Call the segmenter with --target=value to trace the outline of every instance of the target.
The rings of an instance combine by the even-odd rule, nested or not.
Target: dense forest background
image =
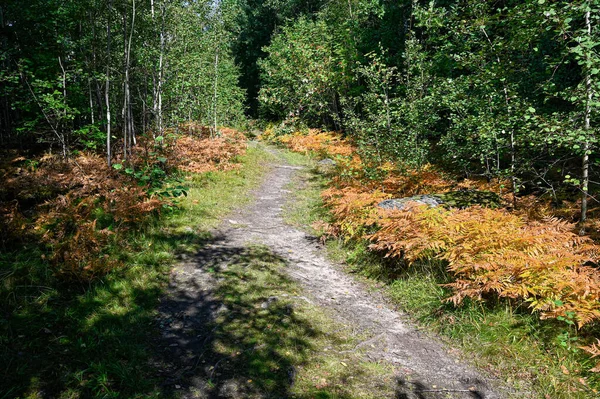
[[[89,149],[127,155],[138,135],[150,132],[155,136],[183,121],[196,120],[216,131],[218,125],[242,125],[247,117],[286,122],[282,126],[293,129],[303,126],[332,128],[351,136],[375,162],[390,158],[418,167],[433,162],[464,175],[508,178],[513,191],[549,194],[557,204],[565,197],[582,196],[582,219],[586,218],[587,202],[597,183],[597,149],[600,67],[598,20],[600,16],[599,1],[436,1],[280,1],[228,0],[217,2],[150,0],[33,1],[8,1],[1,7],[0,136],[3,146],[42,146],[67,155],[74,149]]]
[[[261,74],[259,97],[259,115],[276,119],[294,118],[309,125],[325,124],[345,132],[357,141],[365,154],[378,162],[387,159],[401,160],[412,168],[434,163],[468,177],[507,178],[514,193],[534,193],[551,196],[556,205],[566,198],[581,194],[582,220],[586,219],[587,202],[595,184],[598,159],[595,155],[598,122],[600,61],[598,46],[599,36],[597,25],[600,14],[598,1],[556,2],[536,1],[332,2],[321,5],[319,12],[305,15],[277,30],[259,63]]]
[[[243,117],[244,92],[238,86],[238,70],[231,54],[231,45],[236,35],[235,11],[228,9],[229,5],[194,1],[177,2],[156,0],[144,1],[9,1],[1,8],[2,44],[1,98],[2,112],[0,127],[2,143],[25,148],[41,144],[65,155],[74,149],[105,150],[109,155],[116,151],[127,156],[138,136],[149,132],[160,136],[166,127],[175,126],[182,121],[197,120],[207,125],[239,123]]]

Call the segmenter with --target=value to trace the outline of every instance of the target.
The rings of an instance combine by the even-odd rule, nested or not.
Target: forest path
[[[277,364],[273,370],[282,370],[289,378],[256,387],[246,375],[257,375],[256,367],[262,367],[256,358],[265,345],[278,345],[279,336],[262,336],[265,342],[246,343],[243,350],[227,355],[227,337],[236,344],[250,336],[264,311],[284,297],[307,302],[319,308],[337,322],[349,327],[359,342],[349,352],[360,353],[361,358],[371,362],[392,365],[394,378],[387,382],[389,397],[402,398],[498,398],[505,397],[487,379],[453,354],[457,351],[447,347],[411,323],[405,315],[392,309],[380,294],[371,292],[329,260],[316,239],[285,223],[282,211],[290,199],[292,179],[301,168],[287,163],[277,150],[269,149],[277,160],[271,165],[263,184],[254,192],[251,204],[231,214],[214,233],[214,238],[194,257],[186,259],[173,270],[168,297],[164,299],[160,308],[163,357],[160,366],[165,387],[176,396],[188,398],[197,397],[299,397],[291,392],[299,367],[278,352],[281,348],[269,348],[260,361],[267,362],[272,355]],[[291,292],[275,297],[263,298],[259,306],[243,307],[239,298],[224,303],[222,298],[232,298],[239,289],[232,286],[221,297],[214,288],[228,281],[237,265],[244,263],[243,268],[257,259],[262,262],[271,255],[285,264],[281,271],[300,287],[302,292]],[[240,323],[240,317],[254,317],[246,327],[247,333],[224,329],[222,323]],[[267,248],[272,255],[258,254],[250,249],[257,246]],[[315,397],[364,397],[354,393],[341,394]],[[270,284],[264,283],[251,289],[257,291]],[[284,314],[290,314],[289,307],[279,309]]]

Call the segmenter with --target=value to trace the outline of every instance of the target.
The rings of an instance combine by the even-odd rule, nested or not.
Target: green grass
[[[125,397],[130,398],[163,397],[152,367],[154,328],[157,304],[166,284],[170,267],[179,253],[196,251],[209,237],[209,229],[215,227],[226,213],[247,201],[249,190],[259,184],[265,170],[264,163],[274,160],[272,156],[260,148],[251,147],[242,159],[243,167],[238,171],[221,172],[189,177],[189,196],[181,201],[179,211],[157,221],[140,232],[129,236],[126,251],[116,242],[110,256],[122,258],[126,266],[86,286],[64,285],[54,279],[39,247],[33,244],[0,252],[0,398],[42,398]]]
[[[474,358],[477,365],[522,391],[528,391],[532,386],[536,394],[530,397],[571,398],[593,398],[598,396],[589,387],[598,387],[598,378],[594,375],[587,375],[588,380],[584,386],[578,379],[586,374],[579,371],[589,366],[589,361],[578,347],[582,343],[574,328],[570,329],[553,320],[541,321],[523,305],[514,305],[508,301],[490,300],[486,303],[468,302],[457,308],[443,300],[451,295],[449,291],[439,285],[449,281],[442,264],[416,265],[389,283],[385,289],[389,297],[411,312],[417,320],[430,326],[467,350],[478,355]]]
[[[578,347],[583,343],[575,330],[552,320],[541,321],[526,308],[514,305],[507,301],[490,300],[486,303],[468,302],[458,309],[444,300],[450,296],[450,291],[440,285],[451,281],[442,263],[434,261],[426,262],[407,268],[397,262],[390,261],[370,252],[365,242],[348,242],[339,239],[327,241],[328,254],[336,260],[345,262],[349,271],[359,276],[374,290],[381,290],[419,323],[446,337],[451,345],[461,347],[468,358],[481,368],[519,390],[515,397],[566,399],[591,398],[599,397],[594,390],[600,390],[600,378],[595,374],[580,372],[590,367],[591,362]],[[326,178],[307,172],[302,178],[303,184],[294,183],[302,189],[295,194],[295,199],[288,207],[286,214],[289,222],[315,233],[310,224],[318,220],[328,221],[331,217],[323,207],[319,194],[327,184]],[[582,377],[586,378],[585,385],[580,382]]]
[[[232,210],[245,204],[250,200],[249,190],[258,186],[265,174],[266,164],[276,162],[276,156],[266,151],[261,144],[249,146],[247,153],[243,158],[243,169],[224,172],[210,172],[203,174],[189,176],[187,183],[190,187],[188,195],[180,205],[180,211],[169,219],[167,227],[173,231],[181,233],[189,232],[189,227],[205,231],[216,227],[224,216]]]
[[[283,148],[277,148],[277,156],[282,158],[288,163],[295,166],[314,167],[316,163],[316,158],[312,157],[310,154],[306,155],[291,151],[287,149]]]
[[[312,227],[313,223],[320,220],[329,221],[331,216],[323,206],[321,195],[321,191],[325,189],[327,181],[326,177],[314,172],[314,162],[302,155],[296,154],[306,159],[304,165],[301,159],[296,162],[301,165],[307,166],[307,169],[302,170],[297,173],[293,181],[288,185],[288,189],[294,189],[293,201],[290,201],[284,210],[284,215],[287,222],[297,227],[308,228],[313,234],[317,233]]]

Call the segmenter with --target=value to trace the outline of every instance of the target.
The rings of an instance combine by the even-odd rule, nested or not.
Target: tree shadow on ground
[[[182,254],[182,261],[169,278],[160,258],[139,259],[138,267],[144,268],[148,274],[145,280],[136,281],[140,272],[126,272],[109,276],[86,289],[56,290],[53,295],[11,310],[4,306],[0,315],[0,398],[65,398],[69,397],[138,398],[255,398],[350,398],[365,397],[356,388],[357,380],[374,392],[386,384],[392,398],[395,383],[378,381],[378,373],[351,362],[359,358],[348,355],[335,358],[336,349],[348,349],[348,341],[336,332],[339,326],[322,326],[285,273],[286,260],[265,248],[230,245],[225,237],[212,238],[206,234],[191,232],[175,233],[164,231],[151,238],[154,245],[172,249],[201,245],[203,249],[196,254]],[[397,398],[436,398],[441,396],[428,396],[413,383],[408,392],[406,385],[397,389]],[[171,284],[167,295],[158,303],[168,278]],[[348,363],[336,370],[327,369],[329,363]],[[320,382],[320,373],[326,378],[327,382]],[[335,350],[323,352],[325,346]],[[160,316],[156,317],[157,305]]]
[[[445,388],[423,382],[417,379],[409,380],[398,376],[395,399],[442,399],[455,398],[483,399],[486,397],[483,392],[476,390],[472,385],[479,385],[482,381],[467,380],[461,381],[461,386],[452,388]]]
[[[52,277],[51,270],[41,260],[38,251],[15,248],[13,253],[0,254],[0,277],[4,286],[0,293],[0,399],[27,398],[116,397],[133,398],[163,397],[156,382],[155,373],[149,366],[153,351],[153,339],[156,310],[167,276],[169,254],[178,248],[196,247],[209,237],[204,233],[190,232],[173,234],[165,233],[140,242],[146,248],[116,255],[122,257],[127,267],[113,272],[102,278],[86,284],[66,283]],[[25,270],[45,270],[46,277],[35,283],[23,276]]]
[[[2,367],[0,371],[0,398],[114,397],[121,394],[125,397],[152,397],[154,389],[145,369],[141,367],[147,357],[147,327],[153,320],[153,311],[160,289],[156,286],[145,289],[127,289],[127,295],[118,295],[119,285],[108,283],[101,293],[95,290],[84,295],[65,292],[51,296],[48,301],[44,298],[38,303],[28,304],[25,311],[20,309],[2,317],[0,356]],[[114,302],[117,308],[114,312],[107,308],[107,302]],[[125,306],[118,302],[128,302]],[[111,296],[110,301],[105,295]]]
[[[298,301],[288,294],[294,291],[294,285],[284,273],[286,260],[262,247],[245,247],[229,245],[224,237],[218,237],[191,260],[180,266],[173,277],[169,294],[160,306],[161,318],[159,322],[162,336],[155,344],[158,352],[155,364],[163,377],[163,395],[167,397],[176,396],[206,398],[278,398],[293,397],[330,398],[352,398],[351,389],[338,385],[334,387],[316,387],[309,392],[303,389],[292,393],[299,372],[317,356],[315,343],[325,336],[333,346],[338,344],[336,336],[320,329],[319,325],[308,319],[306,313],[297,311]],[[353,369],[340,379],[359,377]]]

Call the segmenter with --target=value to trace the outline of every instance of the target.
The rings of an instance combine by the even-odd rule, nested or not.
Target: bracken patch
[[[445,285],[454,292],[446,300],[458,306],[467,298],[481,302],[493,297],[506,298],[525,304],[542,318],[552,318],[576,323],[579,328],[596,323],[600,318],[600,272],[595,266],[600,258],[600,247],[588,236],[579,236],[570,215],[576,204],[559,210],[551,206],[549,202],[532,196],[518,198],[522,205],[516,209],[491,209],[474,206],[461,209],[439,207],[431,208],[415,203],[400,211],[379,209],[376,204],[385,199],[435,193],[440,194],[455,190],[480,190],[499,194],[507,206],[513,204],[513,195],[502,188],[510,186],[507,181],[465,180],[458,181],[428,165],[418,170],[405,168],[389,162],[379,165],[366,164],[358,155],[354,145],[337,134],[312,131],[308,134],[295,133],[274,139],[294,151],[315,153],[322,157],[336,157],[337,173],[321,197],[333,216],[333,222],[317,222],[314,227],[326,235],[341,236],[346,239],[370,240],[370,249],[388,258],[395,258],[409,265],[417,261],[435,258],[445,261],[452,281]],[[600,342],[581,348],[594,357],[600,356]],[[377,178],[367,178],[366,169],[374,170]],[[590,371],[600,371],[600,363]]]
[[[44,248],[45,256],[56,276],[64,280],[89,281],[121,266],[119,261],[108,256],[107,250],[111,244],[127,246],[123,234],[128,231],[141,228],[150,217],[158,215],[165,209],[173,206],[173,197],[161,191],[160,186],[165,184],[164,178],[178,171],[199,173],[214,170],[226,170],[236,168],[235,158],[245,152],[247,142],[242,134],[230,129],[222,129],[220,137],[210,138],[201,126],[189,123],[185,127],[193,131],[184,137],[167,133],[162,141],[140,136],[137,147],[127,161],[118,165],[122,171],[109,167],[103,157],[90,153],[83,153],[66,160],[50,154],[37,158],[11,157],[0,162],[4,184],[0,189],[0,221],[1,245],[6,246],[16,242],[39,241]]]

